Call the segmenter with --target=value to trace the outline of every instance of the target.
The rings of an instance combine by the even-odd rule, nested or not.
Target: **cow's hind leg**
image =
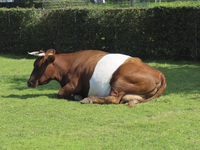
[[[144,99],[141,95],[127,94],[123,96],[120,103],[123,103],[128,104],[128,107],[135,107],[137,103],[139,103],[140,100],[144,100]]]
[[[119,104],[122,96],[124,95],[119,96],[119,94],[117,97],[115,96],[108,95],[110,96],[103,97],[91,96],[86,98],[81,101],[79,101],[83,104],[91,103],[106,104]]]

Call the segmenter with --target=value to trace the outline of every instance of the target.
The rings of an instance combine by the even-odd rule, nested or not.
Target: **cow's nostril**
[[[27,82],[27,86],[30,87],[31,85],[31,83],[29,82]]]

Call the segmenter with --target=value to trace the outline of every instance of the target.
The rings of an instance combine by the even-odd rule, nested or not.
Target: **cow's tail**
[[[155,98],[157,98],[161,96],[164,92],[166,88],[166,82],[164,74],[162,72],[161,77],[161,82],[160,80],[161,84],[158,88],[158,91],[151,97],[147,99],[143,100],[139,100],[139,103],[147,102]]]

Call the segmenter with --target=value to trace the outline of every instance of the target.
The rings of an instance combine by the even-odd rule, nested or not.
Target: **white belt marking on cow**
[[[129,58],[131,57],[126,55],[120,54],[107,54],[101,59],[99,61],[96,66],[93,74],[90,80],[90,87],[89,91],[88,96],[98,96],[103,97],[108,96],[110,92],[110,88],[111,88],[109,83],[112,76],[114,72],[118,69],[120,65],[124,63],[127,58]]]

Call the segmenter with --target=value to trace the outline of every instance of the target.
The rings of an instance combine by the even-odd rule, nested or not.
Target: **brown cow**
[[[112,54],[101,51],[95,50],[86,50],[73,53],[65,54],[59,54],[55,55],[55,49],[50,49],[45,53],[44,51],[28,53],[32,55],[38,56],[34,63],[34,68],[30,77],[27,84],[30,87],[36,88],[39,85],[43,85],[47,83],[52,80],[57,80],[60,84],[62,88],[58,94],[58,98],[62,98],[74,100],[80,100],[81,97],[85,99],[79,101],[83,104],[88,103],[113,104],[128,103],[130,107],[138,103],[150,101],[154,98],[159,97],[162,95],[166,88],[165,77],[163,73],[148,65],[144,63],[138,58],[125,55],[121,54]]]

